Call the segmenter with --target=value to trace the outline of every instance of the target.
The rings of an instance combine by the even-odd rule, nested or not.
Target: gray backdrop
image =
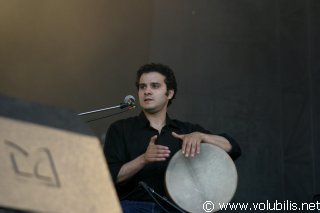
[[[320,192],[320,144],[319,140],[320,120],[320,72],[320,1],[314,0],[173,0],[81,1],[77,0],[61,1],[42,1],[2,0],[0,4],[0,89],[1,94],[72,109],[81,112],[115,105],[121,102],[124,96],[130,94],[136,95],[134,84],[135,72],[140,65],[149,62],[161,62],[169,65],[175,70],[178,81],[178,94],[169,111],[172,117],[200,124],[214,132],[227,132],[237,139],[243,150],[243,155],[236,163],[239,175],[238,189],[233,201],[247,202],[272,200],[311,201],[313,195]],[[88,123],[102,141],[109,124],[114,120],[140,113],[138,110]],[[83,119],[88,120],[103,115],[92,115]]]

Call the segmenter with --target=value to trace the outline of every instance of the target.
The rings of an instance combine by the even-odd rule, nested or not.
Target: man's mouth
[[[145,98],[144,101],[146,102],[153,101],[153,99],[151,98]]]

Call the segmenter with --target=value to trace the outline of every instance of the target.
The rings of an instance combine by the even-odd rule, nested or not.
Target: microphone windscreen
[[[130,95],[127,95],[124,99],[124,103],[126,103],[126,104],[130,102],[135,102],[135,100],[134,96]]]

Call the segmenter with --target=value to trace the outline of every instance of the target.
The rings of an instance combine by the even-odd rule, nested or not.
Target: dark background
[[[0,94],[65,108],[80,112],[118,105],[128,93],[137,96],[134,84],[136,71],[140,65],[149,62],[159,62],[170,65],[175,71],[178,82],[178,94],[169,110],[171,117],[200,124],[215,133],[227,132],[237,139],[243,150],[243,155],[236,163],[239,176],[238,188],[233,201],[245,202],[273,200],[309,202],[314,194],[320,193],[320,99],[320,0],[140,0],[112,1],[92,0],[44,1],[2,0],[0,4]],[[138,109],[123,114],[88,123],[102,141],[109,124],[114,120],[140,113]],[[83,117],[84,121],[110,113],[110,112]]]

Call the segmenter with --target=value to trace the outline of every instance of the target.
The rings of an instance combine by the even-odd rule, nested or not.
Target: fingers
[[[184,137],[186,136],[182,134],[178,134],[174,132],[172,132],[172,136],[183,141],[182,144],[181,150],[183,154],[187,157],[189,156],[190,152],[190,151],[192,144],[191,144],[187,142],[188,138],[189,137]]]
[[[155,147],[153,149],[152,148],[148,154],[148,159],[150,162],[157,161],[165,161],[170,155],[170,149],[169,151],[168,147],[161,146],[159,145],[155,145]]]
[[[157,135],[151,137],[150,140],[148,147],[145,153],[145,160],[150,163],[150,162],[161,161],[165,161],[170,155],[170,151],[168,147],[167,146],[159,145],[155,144],[157,137]]]
[[[155,136],[152,136],[149,143],[155,144],[155,143],[157,139],[157,135],[153,135]]]
[[[192,140],[190,141],[183,141],[182,148],[182,152],[185,156],[186,157],[194,157],[195,155],[200,153],[200,141]]]
[[[159,154],[164,153],[168,153],[166,152],[170,149],[166,146],[160,145],[156,145],[155,143],[157,139],[157,135],[153,135],[155,136],[151,137],[149,144],[149,147],[151,144],[152,148],[153,148],[157,150],[157,152],[161,153]]]
[[[174,132],[172,132],[173,137],[177,138],[182,140],[182,146],[181,148],[182,152],[185,156],[186,157],[190,157],[188,156],[194,157],[195,155],[200,153],[200,144],[202,141],[201,136],[196,132],[195,132],[188,134],[178,134]]]
[[[165,161],[170,155],[170,151],[168,150],[166,151],[162,151],[164,152],[158,151],[157,153],[151,154],[148,156],[149,162],[160,161]]]

